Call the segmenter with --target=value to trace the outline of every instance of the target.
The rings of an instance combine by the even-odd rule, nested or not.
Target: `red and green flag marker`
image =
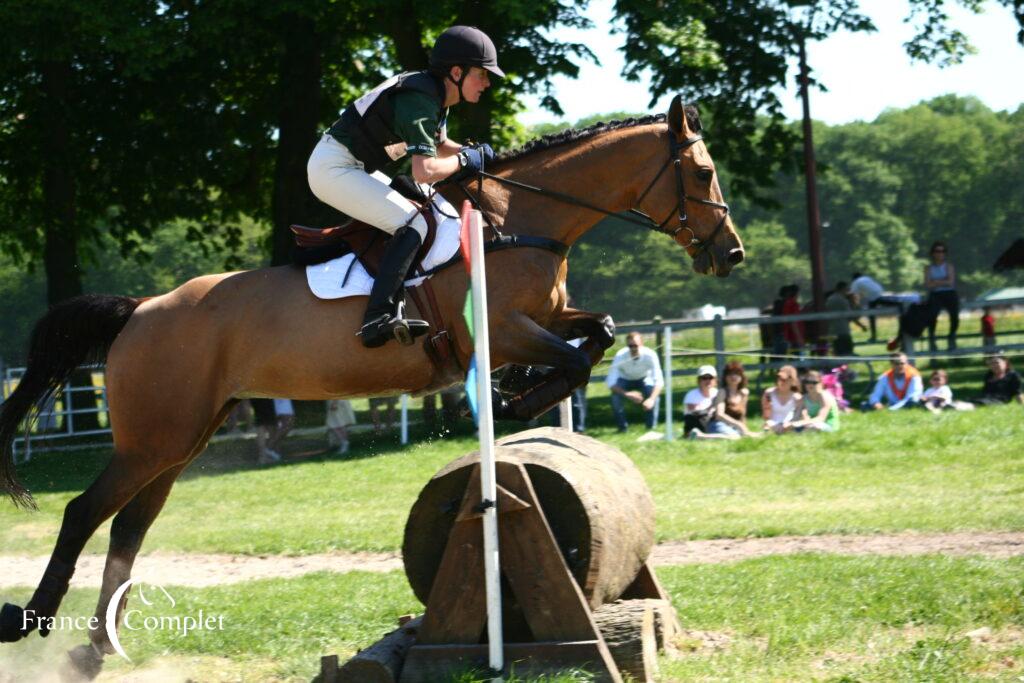
[[[468,200],[463,203],[461,214],[460,248],[471,281],[463,312],[474,343],[474,354],[470,361],[466,381],[467,397],[477,422],[479,435],[482,499],[485,503],[483,521],[485,574],[488,614],[489,664],[492,671],[502,671],[504,666],[497,522],[493,415],[491,401],[489,340],[483,231],[481,213],[473,209]]]

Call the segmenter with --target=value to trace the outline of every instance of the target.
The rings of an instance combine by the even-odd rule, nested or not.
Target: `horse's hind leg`
[[[1,634],[4,640],[11,641],[21,639],[37,627],[44,638],[49,632],[49,618],[55,615],[69,584],[78,558],[86,542],[101,524],[130,500],[139,491],[171,463],[116,452],[111,461],[92,484],[81,494],[67,504],[58,538],[48,566],[39,585],[24,610],[12,605],[4,605]]]

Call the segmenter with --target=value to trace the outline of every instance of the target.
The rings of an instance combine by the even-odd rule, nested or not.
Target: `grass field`
[[[978,677],[1020,681],[1024,673],[1024,559],[799,555],[770,557],[728,564],[667,567],[659,570],[687,629],[685,658],[662,664],[663,680],[961,680]],[[1024,529],[1024,451],[1020,447],[1023,408],[1010,406],[936,416],[923,412],[845,415],[840,433],[717,443],[690,441],[634,443],[641,429],[617,436],[602,415],[604,401],[594,400],[595,435],[620,447],[636,461],[652,489],[658,507],[658,540],[751,536]],[[399,547],[405,516],[420,487],[442,464],[476,447],[471,435],[464,434],[400,449],[392,442],[360,434],[350,455],[257,469],[245,443],[221,443],[201,458],[176,487],[143,550],[300,554],[337,550],[394,550]],[[168,586],[181,608],[225,614],[225,630],[180,638],[168,633],[125,633],[124,644],[135,665],[108,658],[107,680],[157,671],[157,680],[309,680],[322,653],[350,654],[392,627],[398,615],[421,609],[399,573],[354,573],[259,581],[203,589]],[[49,553],[65,502],[85,487],[109,456],[98,451],[41,455],[19,471],[37,496],[42,511],[32,514],[0,507],[0,553]],[[16,680],[32,680],[34,662],[82,639],[59,633],[0,647],[0,671],[22,672]],[[96,591],[75,589],[70,592],[63,614],[92,614]],[[0,601],[24,602],[30,591],[0,588]],[[87,550],[104,552],[106,526]]]

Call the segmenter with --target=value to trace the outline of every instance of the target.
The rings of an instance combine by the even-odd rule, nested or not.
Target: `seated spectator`
[[[1004,354],[996,354],[988,358],[989,371],[985,377],[982,397],[975,402],[982,405],[1004,404],[1013,401],[1024,404],[1024,394],[1022,394],[1022,383],[1020,375],[1014,369]]]
[[[761,399],[762,413],[764,420],[764,431],[770,431],[778,434],[782,434],[792,429],[794,422],[797,418],[797,407],[802,398],[799,392],[799,382],[796,369],[789,364],[778,368],[775,385],[765,391]]]
[[[887,405],[890,410],[896,410],[909,406],[915,405],[920,401],[923,391],[923,386],[920,372],[909,363],[905,353],[895,353],[890,356],[891,369],[881,374],[868,400],[868,406],[875,410],[883,410]]]
[[[628,429],[625,413],[624,399],[641,406],[645,413],[645,421],[648,431],[653,430],[658,414],[658,398],[664,385],[664,381],[658,357],[654,351],[644,346],[642,336],[637,332],[630,332],[627,336],[627,348],[619,350],[614,357],[606,382],[611,391],[611,403],[618,431],[623,433]]]
[[[793,428],[797,431],[812,431],[833,432],[839,430],[839,417],[840,411],[835,397],[828,391],[823,391],[821,373],[816,370],[808,370],[803,379],[803,398],[799,410],[801,418],[793,423]]]
[[[748,384],[742,364],[737,361],[731,361],[726,366],[723,377],[723,386],[716,397],[715,412],[709,426],[709,434],[715,435],[720,434],[730,438],[737,438],[741,436],[759,436],[759,434],[750,432],[746,423],[749,394]]]
[[[717,371],[713,366],[703,365],[698,368],[698,384],[697,388],[689,390],[683,399],[684,413],[683,423],[684,427],[684,436],[691,438],[698,438],[708,432],[711,421],[715,413],[715,401],[718,395],[717,382]]]
[[[929,388],[925,390],[922,396],[922,404],[925,408],[934,413],[940,412],[944,409],[954,407],[953,396],[952,391],[948,384],[948,375],[946,371],[941,369],[933,371],[929,380]]]

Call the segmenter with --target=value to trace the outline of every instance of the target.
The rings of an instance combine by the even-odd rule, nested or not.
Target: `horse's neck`
[[[634,207],[637,198],[657,172],[664,154],[664,123],[615,130],[522,158],[499,173],[502,177],[571,196],[581,201],[613,213],[619,213]],[[567,202],[491,181],[485,185],[484,207],[505,232],[546,237],[571,245],[606,216]]]

